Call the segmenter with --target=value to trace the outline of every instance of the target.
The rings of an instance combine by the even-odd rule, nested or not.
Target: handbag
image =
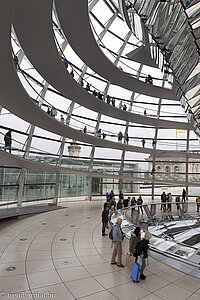
[[[135,262],[136,258],[136,257],[133,256],[129,253],[127,253],[125,261],[125,266],[130,267],[128,268],[132,268],[132,264]]]

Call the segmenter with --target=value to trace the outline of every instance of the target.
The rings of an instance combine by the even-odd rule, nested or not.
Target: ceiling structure
[[[174,77],[179,86],[176,92],[176,96],[180,101],[185,110],[192,125],[196,133],[200,135],[199,123],[200,117],[200,109],[199,102],[200,88],[199,90],[200,77],[199,73],[200,69],[199,61],[200,45],[200,10],[199,1],[180,1],[172,0],[168,1],[148,0],[119,0],[125,18],[134,34],[138,35],[134,21],[137,14],[141,19],[142,25],[148,33],[150,33],[153,40],[151,44],[147,46],[144,42],[144,47],[150,46],[151,58],[155,61],[157,61],[160,54],[164,55],[166,61],[163,66],[167,72],[173,72]]]
[[[123,178],[123,171],[126,160],[136,158],[145,164],[150,154],[153,160],[157,157],[184,157],[187,163],[190,158],[200,158],[198,153],[199,141],[191,128],[198,129],[191,116],[194,112],[193,107],[188,108],[192,98],[196,98],[200,90],[196,89],[191,99],[186,98],[190,90],[198,87],[198,74],[191,75],[198,59],[197,49],[193,50],[189,44],[191,37],[186,38],[187,26],[195,23],[193,19],[195,12],[190,12],[190,23],[186,22],[187,16],[182,3],[174,11],[172,3],[165,16],[165,21],[161,27],[157,17],[161,12],[162,18],[167,4],[154,1],[149,5],[148,1],[119,1],[109,0],[88,1],[36,0],[28,3],[24,0],[18,1],[10,0],[0,2],[1,61],[0,82],[1,128],[15,128],[15,146],[25,151],[24,159],[28,159],[31,149],[35,151],[59,155],[57,172],[63,173],[62,156],[67,154],[67,146],[75,141],[81,145],[83,156],[89,159],[88,172],[85,176],[92,172],[95,159],[100,157],[109,160],[115,158],[121,163],[120,178]],[[46,112],[48,107],[56,107],[58,117],[54,118]],[[179,26],[183,25],[179,31],[171,21],[180,16],[182,23],[176,22]],[[120,130],[125,138],[122,143],[117,142]],[[177,56],[170,62],[171,55],[174,48]],[[187,131],[181,137],[177,135],[177,130]],[[157,36],[154,41],[148,31],[153,35],[157,29]],[[193,27],[196,34],[196,45],[198,45],[197,27]],[[19,162],[13,158],[11,161],[19,168]],[[159,47],[164,42],[165,52]],[[83,127],[87,125],[87,133],[83,132]],[[152,83],[147,80],[149,74],[152,78]],[[21,134],[22,127],[28,136]],[[184,49],[184,55],[176,52]],[[1,137],[5,133],[5,129],[1,129]],[[130,142],[125,142],[128,133]],[[145,148],[140,142],[145,139]],[[188,49],[184,48],[183,42],[188,45]],[[64,58],[67,62],[67,68],[63,63]],[[187,62],[187,72],[183,70]],[[101,128],[101,138],[97,135]],[[59,120],[62,114],[65,121]],[[186,62],[187,52],[189,56]],[[94,89],[98,95],[94,95]]]

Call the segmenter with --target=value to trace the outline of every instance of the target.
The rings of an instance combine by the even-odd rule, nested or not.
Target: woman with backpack
[[[146,266],[146,258],[148,258],[148,247],[149,241],[152,236],[152,234],[146,230],[144,238],[137,244],[134,256],[136,256],[136,263],[139,255],[140,256],[142,261],[141,270],[141,272],[140,279],[145,280],[146,276],[143,273],[144,270]]]

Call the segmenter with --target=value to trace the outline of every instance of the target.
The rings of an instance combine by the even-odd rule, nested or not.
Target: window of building
[[[168,166],[167,165],[165,169],[166,173],[170,173],[170,167]]]
[[[161,166],[157,166],[157,172],[161,172],[162,171]]]
[[[176,166],[174,168],[174,173],[177,174],[179,173],[179,168],[180,167]]]

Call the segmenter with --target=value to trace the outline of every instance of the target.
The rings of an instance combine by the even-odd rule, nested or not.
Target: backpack
[[[112,241],[113,239],[113,229],[112,227],[109,233],[109,237]]]

